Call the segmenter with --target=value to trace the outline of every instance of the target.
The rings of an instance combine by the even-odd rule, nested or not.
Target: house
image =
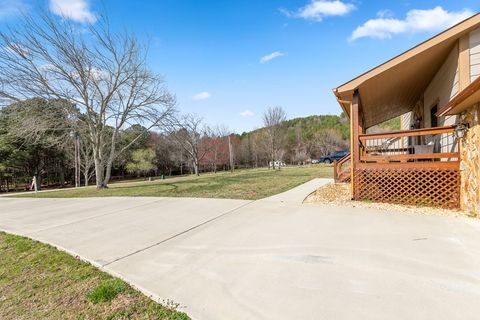
[[[335,166],[335,177],[337,181],[351,180],[353,199],[406,204],[436,206],[447,208],[460,208],[479,214],[480,207],[480,15],[479,13],[411,49],[334,89],[334,93],[340,105],[350,118],[351,134],[351,155],[337,162]],[[395,117],[401,117],[402,130],[394,132],[372,133],[369,128]]]

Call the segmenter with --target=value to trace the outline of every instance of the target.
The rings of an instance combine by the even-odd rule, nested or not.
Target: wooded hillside
[[[289,164],[301,163],[313,158],[314,159],[334,151],[348,148],[349,141],[349,121],[345,114],[340,116],[332,115],[316,115],[307,117],[290,119],[282,123],[282,130],[284,135],[282,141],[282,152],[276,157]],[[253,166],[263,165],[257,160],[265,158],[262,153],[263,147],[258,145],[264,134],[265,128],[261,128],[250,132],[245,132],[240,136],[243,148],[244,154],[250,155],[254,159],[243,158],[243,162],[249,163]],[[244,151],[249,149],[249,153]]]

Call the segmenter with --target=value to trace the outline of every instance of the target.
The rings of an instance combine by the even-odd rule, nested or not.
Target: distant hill
[[[350,131],[349,124],[349,120],[346,116],[342,114],[341,116],[333,115],[316,115],[305,117],[291,119],[285,122],[284,125],[288,132],[292,132],[292,130],[300,128],[302,133],[302,137],[304,141],[312,139],[317,132],[327,129],[333,129],[338,131],[343,139],[348,140]]]
[[[343,114],[339,116],[335,115],[311,115],[313,116],[295,118],[285,121],[283,125],[287,132],[293,129],[301,129],[302,137],[306,140],[311,139],[315,133],[323,129],[339,129],[343,138],[348,139],[349,135],[349,119]],[[240,136],[244,136],[259,132],[264,128],[260,128],[249,132],[245,132]]]
[[[284,122],[283,126],[286,134],[284,143],[285,159],[294,162],[294,159],[300,158],[300,154],[304,154],[306,157],[317,158],[333,151],[347,149],[350,143],[349,139],[350,133],[350,119],[343,113],[340,115],[316,115],[291,119]],[[396,118],[369,129],[369,132],[379,132],[400,130],[400,118]],[[249,132],[245,132],[239,137],[243,141],[248,140],[257,135],[262,135],[263,127]]]
[[[314,115],[306,117],[293,118],[284,122],[284,127],[289,133],[294,129],[300,129],[303,140],[309,140],[318,132],[325,129],[334,129],[339,131],[343,139],[347,140],[349,139],[350,129],[349,119],[343,112],[340,116],[336,115]],[[391,131],[400,130],[400,116],[368,129],[370,131],[374,132],[383,131]],[[242,136],[248,135],[262,130],[264,128],[260,128],[249,132],[244,132]]]

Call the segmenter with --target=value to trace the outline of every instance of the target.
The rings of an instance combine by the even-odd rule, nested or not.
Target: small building
[[[358,76],[333,90],[339,104],[350,118],[351,136],[351,155],[336,163],[336,181],[351,180],[353,199],[452,208],[459,208],[480,214],[480,19],[479,13],[394,58]],[[369,128],[396,117],[402,117],[402,130],[393,132],[370,133]]]

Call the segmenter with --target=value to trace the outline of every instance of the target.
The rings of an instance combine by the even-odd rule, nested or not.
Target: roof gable
[[[470,18],[437,35],[413,48],[364,73],[340,86],[333,89],[338,101],[346,113],[349,114],[349,106],[352,100],[354,90],[358,89],[362,100],[365,119],[365,126],[369,127],[402,114],[411,110],[419,99],[438,70],[460,38],[480,25],[480,14],[476,14]]]

